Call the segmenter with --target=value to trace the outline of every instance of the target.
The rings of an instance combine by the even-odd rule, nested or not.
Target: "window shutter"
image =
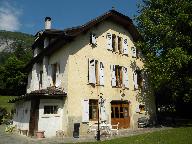
[[[128,40],[127,39],[123,39],[123,54],[129,55],[128,54]]]
[[[136,48],[134,47],[131,48],[132,52],[132,57],[136,58]]]
[[[123,68],[123,84],[125,88],[128,88],[128,69],[124,67]]]
[[[82,105],[83,109],[82,114],[82,122],[89,122],[89,100],[82,100]]]
[[[52,80],[52,76],[51,78],[52,73],[52,69],[51,65],[48,65],[48,86],[51,86]]]
[[[111,65],[111,76],[112,80],[111,78],[111,84],[112,86],[116,86],[116,80],[115,69],[115,65]]]
[[[137,76],[136,70],[133,74],[134,84],[134,88],[137,89],[138,89]]]
[[[112,34],[111,33],[107,33],[106,37],[107,41],[107,49],[112,51],[113,47],[112,49]]]
[[[95,70],[95,60],[93,59],[89,59],[89,83],[95,84],[96,83]]]
[[[102,103],[101,100],[99,100],[100,114],[101,123],[102,122],[107,121],[107,116],[105,104],[106,102],[104,101],[106,101],[105,99]]]
[[[102,62],[100,62],[99,75],[100,81],[100,85],[104,85],[104,66]]]

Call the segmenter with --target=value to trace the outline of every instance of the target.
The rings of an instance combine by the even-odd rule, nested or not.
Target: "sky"
[[[52,18],[52,28],[57,29],[63,29],[84,24],[94,18],[101,15],[114,7],[118,11],[128,16],[133,19],[133,18],[137,13],[137,3],[140,3],[141,0],[0,0],[0,30],[17,31],[34,35],[37,31],[44,29],[44,18],[48,16]]]

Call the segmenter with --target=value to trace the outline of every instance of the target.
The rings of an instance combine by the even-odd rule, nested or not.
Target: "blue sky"
[[[132,18],[137,14],[137,4],[142,0],[0,0],[0,30],[18,31],[31,34],[35,34],[38,31],[44,29],[44,18],[49,15],[52,19],[52,28],[58,29],[62,29],[75,26],[81,25],[98,16],[109,10],[114,6],[116,10]]]

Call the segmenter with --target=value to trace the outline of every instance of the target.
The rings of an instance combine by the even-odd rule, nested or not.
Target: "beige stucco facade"
[[[107,123],[111,123],[111,101],[128,101],[129,105],[130,129],[134,129],[137,128],[137,122],[138,118],[143,116],[155,118],[155,103],[153,95],[148,84],[147,78],[145,75],[143,78],[145,88],[139,89],[135,89],[134,86],[133,74],[136,69],[142,70],[144,61],[141,53],[138,49],[139,54],[138,57],[132,57],[131,47],[135,47],[134,44],[133,39],[129,31],[119,24],[108,20],[105,20],[90,29],[86,32],[79,35],[72,41],[63,46],[55,52],[48,56],[43,58],[42,62],[34,64],[32,71],[29,73],[27,90],[28,94],[32,91],[39,89],[38,84],[39,86],[38,75],[41,69],[43,72],[43,88],[54,85],[48,77],[46,66],[57,63],[59,64],[59,72],[56,76],[56,80],[60,81],[59,87],[65,91],[68,95],[60,101],[59,104],[61,108],[58,116],[62,120],[52,122],[59,125],[59,129],[63,129],[67,136],[73,136],[74,123],[80,123],[80,135],[86,135],[89,123],[93,123],[93,121],[87,122],[82,122],[83,110],[83,100],[98,99],[101,95],[106,100],[105,104],[107,117]],[[94,59],[103,63],[104,69],[104,85],[96,85],[90,84],[88,79],[89,75],[88,73],[89,69],[89,59]],[[122,87],[111,87],[111,65],[119,65],[127,68],[128,72],[128,88]],[[115,34],[115,35],[128,40],[128,55],[126,55],[111,51],[107,49],[107,33]],[[48,118],[43,118],[42,107],[39,111],[39,128],[45,128],[40,130],[46,130],[46,123],[44,121]],[[94,33],[97,37],[96,40],[97,45],[93,46],[90,42],[90,33]],[[145,105],[145,111],[141,113],[138,112],[139,106],[141,104]],[[49,102],[47,101],[40,101],[40,106],[42,106],[41,102],[54,103],[58,100],[50,100]],[[56,131],[53,131],[52,135],[49,133],[50,136],[54,136]]]

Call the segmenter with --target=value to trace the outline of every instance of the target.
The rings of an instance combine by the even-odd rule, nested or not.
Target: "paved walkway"
[[[86,142],[92,142],[96,141],[94,138],[94,136],[90,136],[77,138],[70,138],[72,137],[66,138],[55,138],[57,137],[50,138],[46,138],[40,139],[32,138],[24,136],[23,136],[16,134],[12,133],[14,134],[5,133],[4,130],[5,126],[0,125],[0,144],[38,144],[54,144],[69,143]],[[149,132],[157,131],[167,129],[167,128],[163,127],[165,128],[160,127],[162,128],[146,128],[134,130],[121,130],[119,131],[119,135],[111,137],[108,137],[108,138],[104,136],[101,137],[101,140],[107,140],[116,138],[121,137],[136,135]]]

